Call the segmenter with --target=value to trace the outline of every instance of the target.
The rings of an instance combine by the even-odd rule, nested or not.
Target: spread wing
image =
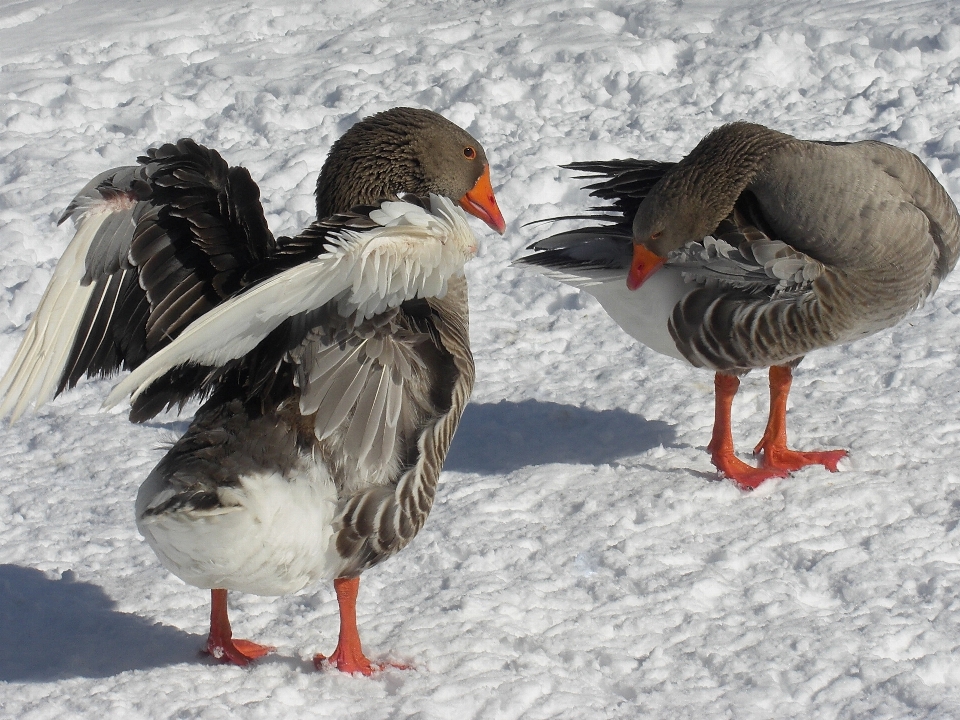
[[[265,411],[291,412],[335,480],[342,503],[337,516],[337,550],[343,560],[341,575],[356,574],[400,550],[419,532],[432,506],[441,467],[474,381],[467,327],[467,299],[463,265],[475,253],[475,241],[462,212],[448,199],[433,196],[428,208],[407,202],[387,202],[367,215],[375,226],[365,230],[334,228],[331,218],[305,232],[312,237],[280,241],[282,262],[293,266],[273,274],[200,318],[168,345],[139,366],[108,398],[109,404],[133,392],[135,409],[143,394],[181,374],[203,373],[213,394],[211,408],[233,399],[258,402]],[[322,239],[325,251],[308,261],[295,261]]]
[[[111,406],[131,394],[135,411],[141,395],[158,381],[161,388],[172,384],[171,377],[205,373],[208,380],[188,383],[182,391],[196,393],[210,388],[210,380],[239,365],[265,364],[257,358],[274,356],[287,337],[296,337],[295,327],[310,326],[317,313],[326,313],[328,302],[341,317],[352,317],[356,325],[408,300],[444,296],[449,278],[461,274],[464,263],[476,253],[476,242],[462,211],[446,198],[431,195],[429,211],[419,204],[404,201],[386,202],[368,215],[376,225],[368,230],[313,228],[309,231],[323,239],[324,253],[266,278],[195,321],[171,343],[147,359],[114,388],[104,404]]]
[[[59,262],[12,363],[0,384],[0,416],[18,417],[30,406],[39,406],[85,376],[106,375],[122,368],[134,368],[171,341],[189,324],[245,286],[245,275],[273,253],[276,242],[267,227],[259,201],[259,189],[244,168],[230,168],[217,153],[186,139],[148,151],[137,166],[117,168],[101,174],[85,186],[68,207],[60,221],[70,218],[76,223],[76,233]]]

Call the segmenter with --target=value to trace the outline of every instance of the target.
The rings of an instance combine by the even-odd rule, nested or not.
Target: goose
[[[274,596],[295,592],[320,579],[333,579],[340,612],[340,640],[331,656],[316,655],[314,665],[368,675],[381,667],[364,656],[357,628],[355,605],[361,573],[404,548],[423,526],[433,504],[441,467],[474,382],[464,267],[478,246],[464,210],[502,234],[506,226],[494,196],[486,152],[466,131],[432,111],[396,107],[358,122],[333,144],[316,185],[317,220],[295,237],[273,237],[267,226],[255,184],[246,168],[229,166],[218,153],[187,138],[149,150],[136,166],[116,168],[98,175],[71,201],[60,222],[72,217],[77,227],[0,386],[0,417],[16,418],[76,384],[81,377],[133,370],[107,397],[107,407],[131,397],[130,420],[141,422],[197,396],[203,400],[189,427],[142,483],[135,505],[137,527],[164,567],[190,585],[211,590],[211,620],[205,650],[218,660],[243,666],[274,648],[233,637],[226,605],[229,590]]]
[[[960,247],[960,216],[946,191],[915,154],[879,141],[841,142],[805,141],[757,124],[736,122],[714,129],[679,163],[632,159],[576,162],[566,167],[587,173],[591,195],[610,203],[573,219],[598,219],[605,222],[549,236],[527,248],[537,251],[516,261],[593,295],[621,329],[655,351],[715,372],[715,422],[708,450],[719,473],[749,489],[812,464],[836,471],[845,450],[797,451],[787,447],[786,406],[794,369],[813,350],[859,339],[895,325],[929,297],[956,264]],[[730,411],[743,373],[769,367],[770,411],[765,431],[754,452],[763,456],[758,468],[735,456]]]

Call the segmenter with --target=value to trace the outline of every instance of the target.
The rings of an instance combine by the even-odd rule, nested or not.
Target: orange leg
[[[830,471],[836,472],[839,460],[846,456],[848,452],[841,450],[799,452],[787,448],[786,418],[787,400],[792,382],[792,370],[785,366],[772,366],[769,371],[770,393],[770,410],[768,423],[762,438],[754,450],[755,454],[763,452],[762,467],[791,472],[807,466],[817,464],[825,466]]]
[[[343,672],[358,673],[368,676],[386,666],[371,664],[363,653],[356,620],[356,602],[359,586],[359,577],[353,578],[338,578],[334,580],[334,586],[338,601],[340,613],[340,630],[338,644],[332,655],[328,658],[318,653],[314,658],[314,665],[320,670],[325,662]],[[406,665],[389,663],[388,665],[402,669],[408,669]]]
[[[233,639],[228,616],[227,599],[227,589],[212,589],[211,594],[211,615],[210,630],[205,651],[222,662],[245,666],[252,660],[259,658],[273,650],[273,647],[260,645],[247,640]]]
[[[764,481],[772,477],[784,477],[788,472],[778,468],[755,468],[743,462],[735,456],[731,424],[731,412],[733,399],[741,383],[737,377],[718,372],[715,376],[715,421],[712,438],[707,448],[711,455],[712,462],[723,475],[733,480],[742,487],[752,489],[756,488]]]

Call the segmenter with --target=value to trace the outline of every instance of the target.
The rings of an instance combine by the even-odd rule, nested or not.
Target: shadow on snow
[[[0,566],[0,681],[47,681],[72,677],[105,678],[126,671],[162,667],[182,663],[196,663],[204,638],[135,615],[116,611],[114,601],[97,585],[73,580],[71,572],[53,580],[39,570],[9,564]],[[676,434],[670,425],[618,409],[599,411],[555,403],[529,400],[491,404],[469,404],[444,467],[449,470],[493,474],[546,463],[602,464],[672,443]]]
[[[597,465],[612,462],[620,458],[637,455],[660,445],[669,445],[674,441],[675,431],[668,423],[648,419],[621,409],[599,411],[556,403],[528,400],[520,402],[501,401],[495,404],[468,404],[444,466],[444,470],[484,473],[506,473],[523,467],[551,463],[584,464]]]
[[[152,668],[196,661],[204,638],[133,615],[116,611],[114,602],[97,585],[74,581],[69,573],[54,581],[37,569],[0,564],[0,681],[46,681],[71,677],[98,678],[112,676],[125,671]]]

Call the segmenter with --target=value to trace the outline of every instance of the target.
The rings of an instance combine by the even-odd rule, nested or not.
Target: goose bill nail
[[[645,246],[635,243],[634,248],[633,259],[630,270],[627,277],[627,285],[630,290],[636,290],[657,270],[664,264],[665,259],[648,250]]]
[[[498,206],[491,184],[489,166],[486,166],[482,174],[472,189],[465,194],[459,201],[460,206],[467,212],[479,218],[501,235],[505,232],[506,225]]]

